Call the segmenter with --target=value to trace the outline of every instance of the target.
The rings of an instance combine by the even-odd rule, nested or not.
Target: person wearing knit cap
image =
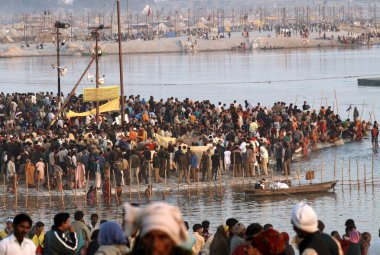
[[[241,223],[236,223],[233,230],[234,235],[231,240],[230,245],[230,255],[232,255],[236,247],[240,245],[245,243],[245,239],[244,238],[246,230],[245,226]]]
[[[139,247],[132,252],[132,255],[190,255],[191,252],[183,250],[180,245],[187,242],[188,236],[182,216],[178,208],[168,204],[160,202],[156,202],[149,205],[144,208],[133,207],[128,203],[124,203],[124,211],[123,224],[126,236],[130,236],[138,231],[141,239],[141,247]]]
[[[294,206],[291,217],[291,221],[293,228],[297,235],[296,243],[300,252],[300,255],[343,255],[340,245],[337,241],[328,235],[320,232],[318,228],[318,219],[316,214],[312,207],[305,202],[301,202]]]

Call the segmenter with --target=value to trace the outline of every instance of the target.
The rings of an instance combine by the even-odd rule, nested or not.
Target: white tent
[[[169,27],[163,23],[160,23],[159,25],[154,28],[154,29],[159,31],[165,33],[170,31]]]

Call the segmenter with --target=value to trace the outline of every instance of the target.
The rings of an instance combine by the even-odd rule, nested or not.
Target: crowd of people
[[[152,175],[157,184],[165,177],[178,178],[178,183],[185,182],[209,181],[222,175],[252,177],[269,174],[273,170],[280,174],[291,174],[291,162],[295,155],[307,155],[310,149],[317,149],[319,143],[335,143],[342,139],[360,139],[369,132],[372,124],[362,121],[356,106],[353,112],[353,122],[349,118],[344,120],[329,106],[321,106],[319,111],[311,109],[310,105],[305,101],[301,107],[276,101],[271,108],[259,104],[253,105],[246,100],[242,105],[235,101],[229,105],[221,103],[214,104],[209,101],[193,101],[187,98],[182,101],[172,98],[157,100],[152,96],[147,100],[138,95],[126,97],[127,122],[123,125],[119,122],[120,112],[102,113],[97,122],[94,115],[66,118],[67,111],[82,112],[95,108],[95,103],[83,101],[82,95],[70,97],[63,113],[59,114],[59,106],[65,99],[63,95],[56,97],[51,93],[5,94],[1,93],[0,100],[0,170],[8,178],[8,191],[14,191],[22,177],[22,183],[27,183],[29,187],[56,189],[88,188],[91,192],[102,188],[104,195],[110,195],[111,184],[115,186],[120,194],[122,185],[131,185],[136,181],[150,183]],[[94,185],[89,185],[89,180],[93,180]],[[161,142],[166,139],[170,139],[168,143]],[[197,148],[203,148],[199,155]],[[273,159],[274,165],[268,164]]]
[[[126,254],[141,255],[294,255],[298,249],[300,255],[378,255],[380,251],[380,239],[372,242],[370,233],[358,231],[353,219],[348,219],[345,223],[344,235],[341,237],[337,231],[332,231],[330,235],[324,232],[325,224],[319,220],[313,208],[305,202],[301,202],[293,207],[290,219],[296,236],[291,240],[288,233],[278,231],[272,224],[268,223],[263,226],[259,223],[245,224],[234,218],[227,219],[225,223],[217,226],[215,234],[210,232],[210,222],[206,220],[200,224],[195,223],[189,231],[189,224],[183,220],[181,213],[177,207],[161,202],[157,202],[147,205],[143,208],[127,203],[123,205],[123,221],[121,225],[112,221],[103,220],[99,222],[99,217],[95,214],[91,215],[90,222],[86,224],[83,211],[75,211],[73,222],[68,213],[59,213],[55,215],[53,226],[45,231],[45,224],[40,221],[33,225],[32,219],[26,214],[22,213],[7,219],[6,228],[1,232],[0,255],[39,255],[43,254],[54,255],[73,255],[77,254],[92,255],[122,255]]]

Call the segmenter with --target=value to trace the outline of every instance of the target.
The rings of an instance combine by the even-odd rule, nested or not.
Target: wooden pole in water
[[[75,207],[77,204],[77,181],[75,177],[75,187],[74,194],[75,202],[74,200],[75,203]]]
[[[351,185],[351,159],[349,156],[348,169],[349,181],[349,185]]]
[[[164,169],[164,200],[166,197],[166,192],[167,178],[167,170],[165,166]],[[165,161],[166,163],[166,160]]]
[[[49,198],[49,204],[51,208],[51,195],[50,182],[49,169],[47,169],[47,179]]]
[[[108,192],[108,201],[110,204],[111,200],[112,191],[111,186],[111,173],[110,169],[111,170],[109,166],[108,173],[109,171],[108,178],[108,185],[109,183]]]
[[[285,172],[286,180],[287,185],[288,183],[288,172],[286,168]]]
[[[140,204],[141,196],[140,198],[140,193],[139,178],[137,172],[136,172],[137,186],[138,200],[138,204]]]
[[[364,170],[363,168],[364,174],[364,185],[366,185],[366,164],[364,164]]]
[[[357,179],[358,185],[360,185],[359,178],[359,164],[358,160],[356,160],[357,166]]]
[[[132,201],[132,175],[131,171],[132,173],[131,165],[131,161],[129,161],[129,188],[130,202]]]
[[[372,155],[371,169],[371,173],[372,183],[374,183],[374,156]]]
[[[220,192],[221,196],[222,194],[222,172],[221,174],[222,170],[221,168],[219,171],[219,178]]]
[[[190,166],[189,164],[188,169],[187,183],[188,185],[188,193],[190,197],[190,192],[191,194],[190,189]]]
[[[321,184],[323,182],[323,178],[324,166],[324,158],[322,157],[321,172]]]
[[[119,198],[117,192],[117,188],[115,175],[115,171],[113,169],[113,178],[115,193],[117,205],[119,205]]]
[[[301,185],[300,177],[300,173],[299,162],[297,165],[297,173],[299,185]]]
[[[88,185],[90,178],[90,171],[88,171],[87,176],[86,184],[84,194],[84,200],[86,206],[87,199]],[[95,185],[95,191],[96,189],[96,183]]]
[[[341,173],[342,171],[341,177],[342,175],[341,179],[342,177],[342,186],[344,183],[344,159],[342,159],[342,166]]]
[[[334,182],[336,179],[336,156],[335,154],[334,163]]]
[[[38,178],[37,183],[37,207],[38,209],[39,202],[40,188],[40,184],[39,186],[40,183]]]
[[[17,211],[18,197],[18,190],[17,179],[17,175],[15,175],[14,178],[15,196],[15,208]]]
[[[62,174],[59,175],[60,179],[60,188],[59,186],[61,193],[61,201],[63,206],[64,204],[63,189]]]
[[[336,114],[339,114],[338,106],[338,102],[335,88],[334,91],[335,100],[336,108]]]
[[[26,190],[25,205],[27,211],[28,209],[28,194],[29,190],[28,183],[28,174],[26,170],[28,168],[25,168],[25,172],[26,178],[25,177]]]
[[[6,192],[7,194],[6,190],[6,186],[5,173],[3,176],[3,196],[4,194],[3,198],[4,202],[3,200],[4,205],[2,206],[4,206],[4,210],[6,210]]]

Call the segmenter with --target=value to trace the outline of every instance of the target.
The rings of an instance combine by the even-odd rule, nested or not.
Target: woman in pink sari
[[[82,188],[84,185],[86,181],[85,172],[85,167],[79,160],[77,163],[77,166],[75,170],[75,177],[77,188]]]

